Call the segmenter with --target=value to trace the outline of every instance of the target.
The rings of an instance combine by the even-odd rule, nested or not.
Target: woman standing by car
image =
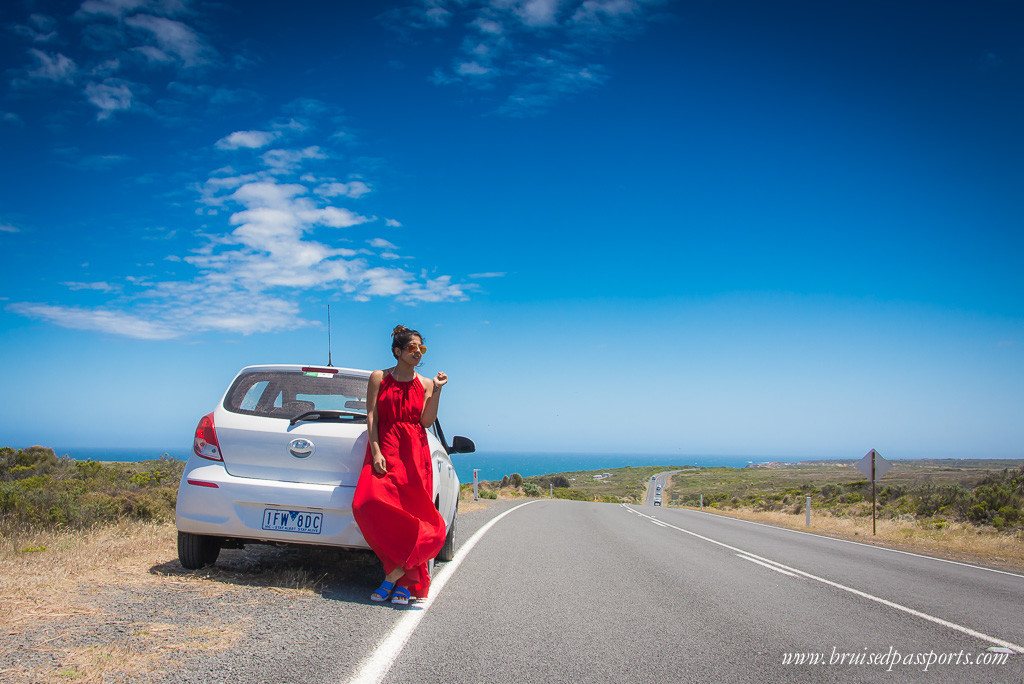
[[[398,325],[392,334],[392,351],[397,363],[390,369],[374,371],[369,378],[367,392],[367,418],[368,446],[353,502],[353,515],[366,541],[384,565],[385,581],[371,595],[371,600],[407,604],[411,596],[427,598],[430,582],[428,561],[436,556],[445,542],[446,532],[444,521],[432,502],[433,472],[426,430],[436,419],[441,390],[447,381],[446,373],[440,372],[430,381],[414,371],[426,350],[420,333]]]

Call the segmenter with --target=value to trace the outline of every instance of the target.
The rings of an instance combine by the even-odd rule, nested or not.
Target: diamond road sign
[[[862,458],[855,465],[859,471],[872,481],[876,481],[885,475],[891,469],[892,465],[873,449]],[[872,457],[874,457],[874,476],[872,479]]]

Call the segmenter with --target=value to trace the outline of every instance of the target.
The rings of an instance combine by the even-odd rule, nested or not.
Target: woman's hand
[[[438,372],[433,379],[433,389],[436,391],[440,390],[447,382],[448,379],[446,373],[442,372]]]
[[[375,473],[382,475],[387,472],[387,467],[386,460],[380,452],[374,454],[372,467]]]

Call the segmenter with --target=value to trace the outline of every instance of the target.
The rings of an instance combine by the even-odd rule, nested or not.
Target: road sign
[[[891,469],[892,465],[873,449],[855,464],[858,470],[864,474],[870,481],[874,482],[881,478]],[[872,465],[872,457],[874,457],[874,462]]]
[[[885,475],[892,466],[876,450],[872,449],[859,461],[855,464],[858,470],[871,480],[872,492],[872,520],[873,534],[877,534],[875,504],[875,484],[878,479]]]

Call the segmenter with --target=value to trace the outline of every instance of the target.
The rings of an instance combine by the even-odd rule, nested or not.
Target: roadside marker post
[[[479,469],[473,469],[473,481],[474,501],[478,501],[478,475]]]
[[[703,494],[701,494],[700,497],[700,510],[702,510],[704,509],[704,505]]]
[[[875,501],[876,497],[875,484],[877,479],[885,475],[891,469],[892,464],[883,458],[875,449],[871,449],[862,459],[855,464],[858,470],[870,479],[872,486],[872,517],[873,535],[877,535],[876,520]]]
[[[811,496],[806,496],[806,521],[805,526],[810,528],[811,518]]]

